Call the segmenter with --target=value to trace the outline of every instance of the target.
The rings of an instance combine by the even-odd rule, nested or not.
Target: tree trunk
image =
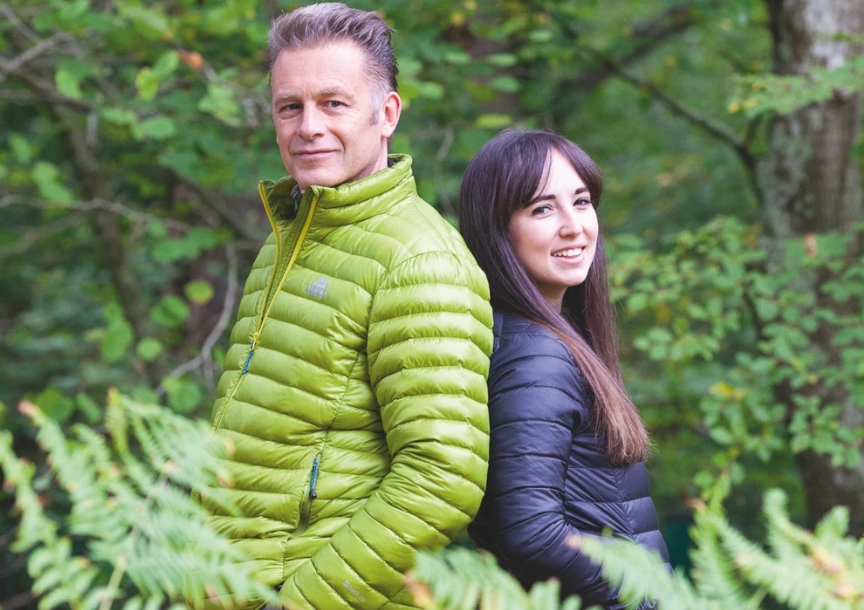
[[[862,167],[852,159],[852,150],[862,126],[862,94],[835,90],[832,100],[800,108],[789,116],[777,116],[770,127],[768,153],[759,175],[763,197],[769,266],[782,266],[783,243],[791,239],[806,239],[807,235],[835,231],[850,234],[855,223],[864,217],[862,198]],[[861,39],[864,34],[864,0],[766,0],[773,39],[774,72],[781,75],[804,76],[816,68],[835,69],[862,51]],[[843,505],[850,507],[853,534],[864,535],[864,464],[852,469],[832,466],[830,457],[808,450],[797,455],[797,463],[803,479],[810,518],[813,524],[834,506]],[[843,391],[816,384],[796,391],[819,397],[821,405],[841,404],[840,426],[864,426],[864,413]],[[803,273],[798,288],[812,295],[817,307],[831,308],[841,314],[861,304],[832,302],[819,288],[830,279],[827,273]],[[838,348],[833,345],[834,332],[823,327],[810,335],[811,349],[827,362],[839,362]],[[789,387],[777,387],[775,393],[791,412],[795,408]],[[860,255],[860,242],[856,235],[847,254],[851,258]]]

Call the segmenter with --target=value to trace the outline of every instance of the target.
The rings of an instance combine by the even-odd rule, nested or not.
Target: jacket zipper
[[[300,519],[294,535],[300,535],[307,529],[313,500],[317,498],[317,493],[315,488],[317,483],[321,453],[319,452],[313,460],[308,491],[303,497],[300,508]]]
[[[272,273],[268,279],[262,304],[258,314],[255,328],[247,355],[238,380],[235,384],[225,402],[221,412],[212,425],[214,429],[219,429],[225,413],[237,390],[248,372],[265,321],[276,298],[276,294],[284,282],[298,255],[311,223],[318,200],[317,193],[313,192],[309,207],[293,248],[291,256],[281,273],[278,283],[275,282],[282,256],[282,242],[277,224],[270,208],[269,201],[262,183],[259,183],[259,193],[262,200],[275,237],[276,247],[276,256]]]

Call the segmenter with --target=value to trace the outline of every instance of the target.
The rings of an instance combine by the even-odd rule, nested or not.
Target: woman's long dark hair
[[[614,312],[609,297],[607,269],[602,233],[598,234],[595,256],[584,283],[566,289],[560,312],[544,298],[516,255],[509,237],[509,224],[513,213],[527,206],[547,178],[549,162],[553,149],[568,159],[590,192],[592,204],[597,208],[602,194],[602,174],[591,158],[579,147],[560,135],[545,130],[505,131],[487,143],[469,164],[464,175],[460,193],[459,216],[461,232],[467,244],[489,281],[493,307],[522,317],[545,327],[555,333],[569,349],[591,388],[595,398],[594,428],[605,444],[607,457],[615,464],[632,464],[648,456],[649,442],[644,424],[621,379]]]

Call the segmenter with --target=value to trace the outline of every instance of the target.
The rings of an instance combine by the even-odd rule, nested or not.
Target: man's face
[[[377,111],[373,104],[373,84],[367,76],[365,53],[352,41],[339,41],[321,46],[282,51],[274,63],[271,76],[272,114],[281,156],[286,169],[304,191],[310,184],[331,187],[358,180],[387,167],[387,140],[395,129],[401,109],[401,101],[395,92],[387,93]]]

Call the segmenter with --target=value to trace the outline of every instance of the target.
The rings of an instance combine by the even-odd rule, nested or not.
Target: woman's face
[[[566,288],[584,283],[594,259],[599,228],[597,215],[591,201],[591,196],[583,181],[567,159],[553,149],[548,160],[548,174],[546,182],[540,186],[527,206],[515,212],[510,218],[509,229],[510,240],[520,261],[545,298],[560,311]]]

